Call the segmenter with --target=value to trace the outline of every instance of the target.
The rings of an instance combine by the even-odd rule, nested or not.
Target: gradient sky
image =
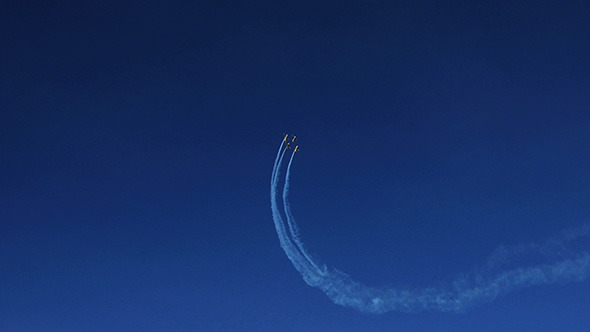
[[[429,287],[481,265],[497,246],[541,241],[563,230],[590,222],[590,4],[584,1],[466,2],[302,1],[202,1],[178,3],[101,1],[4,1],[0,6],[0,331],[351,331],[590,331],[590,281],[528,288],[457,314],[441,312],[365,314],[333,304],[321,291],[306,285],[280,248],[270,213],[269,190],[272,165],[284,132],[298,135],[301,151],[294,160],[291,181],[291,204],[306,246],[325,263],[366,284],[381,287]]]

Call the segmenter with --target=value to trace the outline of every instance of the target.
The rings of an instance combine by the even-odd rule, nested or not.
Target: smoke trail
[[[299,250],[292,242],[285,228],[285,223],[280,213],[277,202],[277,187],[279,179],[280,167],[286,150],[283,150],[283,144],[281,144],[275,160],[275,164],[273,168],[273,173],[271,179],[271,191],[270,195],[271,201],[271,210],[273,215],[273,219],[280,244],[287,256],[294,266],[301,274],[307,283],[312,286],[317,286],[317,281],[314,275],[314,269],[308,260],[301,254]]]
[[[283,147],[285,142],[286,141],[282,141],[276,156],[275,161],[273,168],[271,180],[271,187],[275,181],[275,179],[278,174],[278,166],[280,163],[280,159],[281,153],[282,151],[284,155]]]
[[[303,244],[299,238],[299,230],[291,211],[290,206],[288,199],[290,172],[291,166],[295,152],[295,150],[292,154],[289,162],[287,168],[283,193],[283,202],[285,213],[287,220],[291,237],[302,254],[314,268],[316,273],[325,274],[326,270],[326,267],[319,268],[313,260],[306,251]]]
[[[319,265],[305,249],[299,238],[298,230],[291,212],[288,200],[290,167],[293,160],[293,154],[287,167],[283,195],[283,201],[287,222],[287,227],[278,207],[277,198],[277,189],[282,161],[285,153],[282,143],[273,168],[271,180],[271,209],[280,244],[289,259],[308,285],[321,289],[334,303],[369,313],[382,313],[390,311],[411,312],[431,310],[460,312],[476,304],[492,300],[499,296],[528,287],[534,286],[585,280],[590,272],[590,224],[585,224],[580,228],[568,230],[540,244],[529,243],[510,247],[500,246],[481,267],[456,279],[447,287],[416,289],[381,289],[367,286],[353,280],[345,273],[338,270]]]

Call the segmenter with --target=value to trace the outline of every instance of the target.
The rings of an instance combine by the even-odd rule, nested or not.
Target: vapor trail
[[[323,274],[326,272],[326,267],[320,268],[316,264],[306,251],[303,244],[299,238],[299,230],[291,211],[289,202],[288,200],[290,172],[292,162],[295,155],[295,151],[293,151],[287,167],[285,178],[285,182],[283,192],[283,201],[284,209],[288,224],[291,237],[302,254],[314,268],[316,273]]]
[[[275,160],[275,164],[273,168],[273,173],[271,179],[271,191],[270,195],[271,201],[271,210],[273,215],[273,219],[280,244],[287,256],[294,266],[302,275],[305,281],[312,286],[316,286],[316,284],[311,276],[314,274],[313,268],[309,261],[304,257],[296,246],[292,242],[285,227],[285,223],[280,213],[277,201],[277,186],[279,181],[280,167],[286,150],[283,150],[283,144],[281,144]]]
[[[281,153],[282,151],[284,155],[283,145],[284,146],[285,141],[282,141],[276,156],[275,161],[273,168],[271,180],[271,186],[272,186],[278,173],[278,166],[280,163],[280,159]]]
[[[285,152],[281,143],[275,162],[271,179],[271,209],[275,226],[280,244],[289,259],[308,285],[321,289],[334,303],[366,312],[375,313],[382,313],[390,311],[413,312],[425,310],[451,311],[460,312],[475,304],[492,300],[501,295],[521,289],[534,286],[585,280],[590,272],[590,224],[584,224],[581,228],[567,230],[544,242],[537,244],[533,243],[499,247],[482,266],[456,279],[447,287],[438,287],[419,289],[384,289],[367,286],[351,279],[346,273],[320,265],[306,250],[301,240],[288,202],[290,168],[293,160],[293,154],[288,164],[283,191],[283,201],[287,222],[287,227],[277,203],[277,190],[281,165]]]

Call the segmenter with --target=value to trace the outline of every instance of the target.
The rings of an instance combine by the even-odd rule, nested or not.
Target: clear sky
[[[590,280],[529,287],[481,303],[462,313],[429,311],[368,314],[335,304],[319,289],[308,286],[281,249],[270,209],[269,192],[273,163],[284,133],[297,135],[300,148],[291,170],[291,207],[300,228],[300,238],[315,258],[366,285],[379,288],[420,289],[442,285],[482,266],[499,247],[541,242],[564,231],[590,223],[590,4],[585,1],[395,1],[251,1],[138,2],[116,1],[2,1],[0,15],[0,332],[42,331],[433,331],[590,331]],[[520,256],[506,268],[539,262],[523,262]],[[589,252],[586,244],[576,252]]]

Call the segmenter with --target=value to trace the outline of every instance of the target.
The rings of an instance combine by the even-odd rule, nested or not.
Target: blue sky
[[[371,287],[433,288],[480,267],[500,245],[539,243],[562,231],[590,223],[590,62],[590,6],[582,2],[390,2],[372,1],[310,2],[209,2],[183,3],[85,1],[74,3],[11,2],[1,4],[0,129],[0,331],[589,331],[589,280],[525,288],[474,307],[464,313],[437,312],[366,314],[334,304],[323,292],[306,284],[279,245],[270,209],[269,188],[274,159],[284,132],[298,135],[300,147],[291,172],[291,206],[301,230],[301,239],[314,257]]]

